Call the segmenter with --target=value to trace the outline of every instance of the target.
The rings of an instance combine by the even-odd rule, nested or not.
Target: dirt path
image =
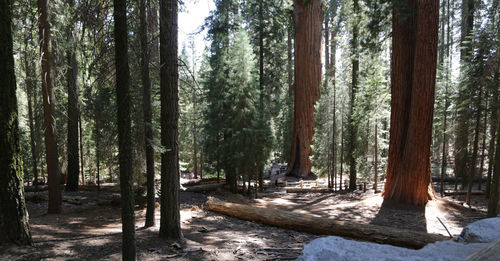
[[[305,244],[319,236],[276,228],[204,211],[200,208],[208,197],[203,194],[182,192],[181,197],[181,223],[186,243],[184,247],[158,238],[159,222],[159,207],[156,212],[156,227],[143,229],[145,209],[137,206],[136,216],[138,260],[293,260],[297,258]],[[119,194],[108,192],[99,193],[83,191],[75,193],[64,193],[64,213],[59,215],[44,215],[47,205],[44,193],[28,193],[28,206],[33,238],[35,243],[33,247],[0,246],[0,260],[120,260],[121,233]],[[471,210],[449,202],[441,201],[430,202],[425,209],[408,208],[403,210],[382,206],[382,200],[379,194],[368,193],[298,194],[287,194],[271,190],[252,201],[260,206],[284,209],[320,216],[364,223],[369,223],[446,234],[445,230],[436,217],[440,217],[454,236],[458,234],[464,225],[485,216],[484,209]],[[242,202],[249,201],[239,195],[224,193],[217,193],[212,196],[232,201]]]

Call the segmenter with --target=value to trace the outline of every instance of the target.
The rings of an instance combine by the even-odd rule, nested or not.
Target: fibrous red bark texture
[[[294,0],[294,7],[295,31],[295,60],[294,67],[295,71],[294,80],[294,110],[293,133],[290,160],[287,171],[289,175],[301,178],[315,178],[315,175],[311,173],[311,163],[308,157],[312,155],[311,143],[312,145],[314,114],[314,105],[318,99],[319,95],[319,89],[321,82],[321,51],[322,25],[324,13],[320,0],[310,0],[305,2],[300,0]]]
[[[383,199],[416,205],[425,205],[431,197],[431,192],[428,188],[430,180],[430,151],[436,70],[438,31],[438,19],[439,3],[435,0],[408,0],[394,7],[393,14],[393,41],[391,117],[390,136],[389,159],[387,171],[387,179]]]

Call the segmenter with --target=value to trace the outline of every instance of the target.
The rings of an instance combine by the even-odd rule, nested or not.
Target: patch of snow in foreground
[[[489,243],[500,237],[500,218],[489,218],[480,220],[470,224],[463,229],[456,242],[452,241],[443,241],[430,244],[419,250],[408,249],[389,245],[349,240],[334,236],[319,238],[312,241],[304,247],[302,255],[297,259],[303,261],[320,261],[325,260],[348,261],[377,261],[381,260],[390,261],[402,260],[409,261],[424,261],[428,260],[447,261],[454,261],[465,260],[468,256],[484,247]]]
[[[377,261],[381,260],[392,261],[400,260],[411,261],[425,261],[429,260],[446,261],[451,261],[466,260],[467,256],[487,245],[486,243],[476,243],[466,244],[449,241],[444,241],[430,244],[419,250],[415,250],[381,244],[348,240],[334,236],[328,236],[314,240],[305,246],[301,256],[297,259],[301,261],[320,261],[325,260],[348,261]]]

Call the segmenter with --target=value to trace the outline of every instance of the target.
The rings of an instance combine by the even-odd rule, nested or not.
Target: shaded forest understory
[[[469,209],[454,202],[464,199],[447,197],[429,202],[425,208],[411,207],[401,208],[381,207],[383,199],[380,194],[374,194],[373,190],[348,192],[344,191],[333,193],[287,193],[278,191],[274,188],[269,188],[256,199],[250,200],[245,197],[223,192],[214,192],[209,194],[181,192],[181,225],[186,245],[181,247],[174,243],[157,238],[159,226],[144,229],[145,205],[136,205],[136,232],[139,260],[163,260],[167,258],[182,260],[235,260],[239,259],[294,260],[300,255],[303,246],[319,236],[249,222],[203,210],[203,205],[209,196],[237,203],[253,203],[263,206],[359,223],[367,223],[439,234],[448,235],[438,218],[444,223],[453,236],[457,236],[464,226],[486,216],[486,201],[484,195],[472,196],[471,202],[477,207]],[[34,247],[0,246],[1,260],[35,260],[55,258],[65,260],[121,260],[121,227],[119,201],[119,193],[104,191],[81,191],[79,192],[64,192],[63,215],[46,215],[46,192],[28,192],[26,196],[34,244]],[[159,224],[159,209],[157,205],[156,224]]]

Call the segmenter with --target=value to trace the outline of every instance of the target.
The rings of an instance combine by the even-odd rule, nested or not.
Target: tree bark
[[[135,220],[134,207],[134,199],[132,175],[132,156],[131,139],[130,98],[129,81],[128,48],[127,9],[127,0],[114,0],[114,20],[115,24],[114,28],[115,46],[116,84],[117,124],[118,130],[119,152],[120,187],[121,197],[122,240],[122,260],[136,260]]]
[[[239,218],[245,220],[253,221],[282,228],[322,235],[333,235],[346,237],[354,239],[398,246],[417,249],[423,247],[427,244],[448,239],[444,235],[430,234],[409,230],[391,228],[369,224],[360,224],[336,220],[298,213],[269,208],[265,208],[253,205],[248,205],[225,202],[211,198],[207,203],[207,210]]]
[[[431,181],[430,170],[430,152],[436,71],[438,32],[439,2],[434,0],[425,0],[419,1],[409,0],[404,2],[404,7],[397,5],[393,7],[393,44],[391,85],[392,83],[391,118],[389,153],[386,182],[383,195],[385,200],[390,200],[415,205],[425,205],[432,196],[428,189]]]
[[[160,64],[162,65],[160,71],[161,89],[160,93],[161,97],[161,142],[166,150],[162,155],[161,180],[161,206],[160,237],[176,240],[182,239],[182,234],[180,224],[180,212],[179,191],[180,183],[179,178],[178,133],[178,119],[179,115],[178,106],[178,48],[177,44],[178,34],[178,6],[176,0],[160,0]]]
[[[82,124],[81,113],[79,110],[79,117],[78,121],[79,127],[79,137],[80,155],[80,169],[82,180],[82,185],[85,185],[85,181],[84,162],[84,156],[83,137],[83,131]]]
[[[294,112],[292,143],[290,157],[290,161],[288,165],[287,175],[294,176],[305,179],[316,178],[311,172],[311,163],[309,158],[313,153],[311,147],[313,134],[314,106],[319,96],[319,89],[321,82],[321,47],[323,12],[321,0],[310,0],[306,2],[299,0],[294,0],[295,38],[294,46],[295,50]]]
[[[357,176],[356,169],[356,160],[355,153],[357,133],[357,126],[355,120],[354,110],[355,104],[355,99],[358,86],[359,62],[359,53],[358,49],[359,41],[358,37],[359,33],[359,5],[358,0],[353,0],[353,13],[354,19],[353,24],[351,44],[351,62],[352,66],[350,102],[349,105],[348,130],[349,131],[348,136],[349,139],[348,144],[348,150],[347,155],[349,163],[349,190],[356,190],[356,180]]]
[[[21,151],[19,140],[20,136],[19,130],[15,72],[13,52],[13,45],[11,11],[12,7],[9,0],[0,0],[0,76],[2,80],[2,86],[0,90],[0,149],[0,182],[0,243],[5,238],[19,245],[31,245],[32,243],[28,218],[24,196],[24,192],[22,178],[23,173]]]
[[[151,94],[152,90],[149,67],[150,58],[149,54],[148,37],[147,15],[146,8],[149,3],[145,0],[140,0],[140,33],[141,55],[141,70],[143,93],[144,131],[147,181],[147,203],[145,227],[150,227],[155,225],[155,186],[154,181],[155,177],[154,160],[154,151],[152,145],[153,138],[152,119],[152,113]]]
[[[500,128],[497,128],[497,132],[496,137],[497,140],[496,145],[496,151],[494,161],[494,169],[490,191],[490,195],[488,205],[487,217],[493,217],[497,216],[500,212],[500,200],[499,202],[500,194],[499,196],[500,190]]]
[[[54,103],[55,98],[53,92],[51,69],[52,64],[52,60],[50,48],[50,28],[48,14],[49,0],[38,0],[39,26],[39,30],[41,61],[41,68],[44,121],[45,128],[44,132],[45,138],[45,149],[48,177],[49,194],[48,213],[53,214],[61,212],[62,196],[61,192],[60,179],[61,178],[58,159],[58,155],[56,139],[56,134],[55,117],[53,113]]]
[[[67,109],[68,118],[67,125],[67,155],[68,161],[67,178],[66,191],[78,191],[79,169],[79,135],[78,137],[79,127],[78,123],[79,121],[78,94],[77,80],[78,68],[75,50],[76,46],[75,23],[72,12],[70,12],[72,17],[70,19],[71,23],[68,28],[70,38],[69,40],[71,43],[67,53],[68,68],[67,75],[68,100]],[[74,0],[69,0],[68,2],[70,7],[74,9]]]

